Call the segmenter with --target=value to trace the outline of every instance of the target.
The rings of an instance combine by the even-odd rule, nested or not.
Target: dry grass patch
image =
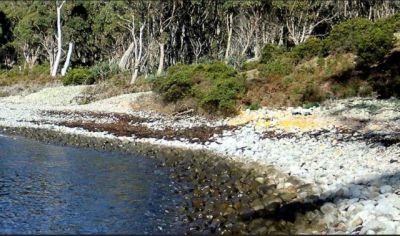
[[[151,89],[151,84],[143,79],[138,80],[135,84],[130,84],[128,78],[123,78],[115,77],[108,80],[104,80],[97,83],[93,85],[88,87],[83,93],[86,100],[81,103],[88,103],[109,98],[112,97],[124,94],[143,92],[150,91]]]

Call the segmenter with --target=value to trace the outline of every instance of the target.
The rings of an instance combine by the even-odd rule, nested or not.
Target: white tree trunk
[[[134,72],[133,72],[130,84],[134,84],[136,81],[138,77],[139,67],[135,67],[134,70]]]
[[[58,6],[57,7],[57,47],[58,49],[55,61],[52,69],[51,76],[54,77],[56,76],[62,53],[62,38],[61,19],[61,11],[62,7],[65,2],[65,0],[60,4],[62,5]]]
[[[48,57],[50,65],[50,75],[52,74],[54,63],[54,57],[55,59],[54,53],[54,49],[52,49],[52,50],[48,52]]]
[[[255,60],[259,60],[260,56],[261,53],[259,52],[261,51],[260,48],[260,44],[258,40],[258,39],[257,35],[258,36],[256,33],[256,37],[254,45],[254,58]]]
[[[165,44],[163,43],[159,43],[159,48],[160,52],[159,59],[159,63],[157,72],[157,76],[160,76],[162,73],[164,69],[164,65],[165,49]]]
[[[74,46],[73,42],[70,42],[69,45],[69,47],[66,60],[63,67],[61,71],[61,75],[64,76],[65,76],[66,73],[68,69],[70,62],[71,57],[73,50],[73,46]]]
[[[140,64],[142,60],[143,44],[143,31],[145,27],[145,23],[141,26],[139,36],[139,45],[137,45],[137,42],[136,37],[134,34],[135,50],[135,58],[134,67],[134,71],[132,75],[131,84],[133,84],[135,83],[138,76],[139,68],[140,68]],[[138,46],[139,48],[139,53],[137,50]]]
[[[225,53],[225,61],[227,64],[230,54],[231,42],[232,38],[233,24],[233,14],[231,13],[227,19],[227,26],[228,36],[227,45]]]
[[[132,42],[129,46],[127,50],[126,50],[121,58],[121,59],[118,65],[121,70],[125,70],[129,69],[129,64],[132,54],[132,53],[134,49],[134,42]]]

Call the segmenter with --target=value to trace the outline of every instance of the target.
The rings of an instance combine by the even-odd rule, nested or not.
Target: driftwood
[[[174,117],[177,117],[193,113],[194,111],[194,109],[190,109],[188,110],[176,113],[173,114]]]

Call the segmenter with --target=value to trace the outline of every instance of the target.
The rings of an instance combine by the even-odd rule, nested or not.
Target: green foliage
[[[355,52],[357,43],[360,42],[361,38],[363,37],[363,33],[367,33],[373,24],[370,20],[357,18],[355,19],[351,19],[343,22],[337,25],[333,26],[333,28],[326,40],[326,45],[329,51],[334,52]]]
[[[266,44],[263,48],[261,52],[261,58],[260,63],[267,63],[273,60],[274,60],[275,57],[282,55],[285,51],[286,50],[282,47],[277,45],[271,44]]]
[[[199,106],[208,113],[213,114],[226,114],[224,115],[235,113],[236,109],[236,101],[246,90],[244,77],[239,75],[234,69],[221,62],[214,62],[212,63],[193,65],[176,65],[169,68],[166,76],[157,78],[154,84],[154,89],[161,94],[164,100],[168,102],[175,102],[187,98],[195,98]]]
[[[208,92],[204,93],[204,97],[200,97],[200,103],[203,108],[208,112],[217,114],[219,113],[228,115],[236,112],[236,99],[244,94],[245,90],[245,81],[244,77],[226,77],[215,80]]]
[[[6,69],[0,70],[0,86],[7,86],[17,84],[23,86],[27,84],[32,84],[32,82],[37,85],[45,84],[49,82],[54,82],[58,80],[58,78],[51,78],[49,71],[49,64],[43,64],[41,65],[37,65],[31,68],[24,69],[15,67],[10,69]]]
[[[118,75],[119,71],[118,65],[114,64],[111,64],[107,62],[100,62],[89,68],[76,68],[69,71],[63,80],[63,84],[66,85],[94,84],[96,81],[109,79],[114,76]]]
[[[233,66],[235,68],[242,68],[245,63],[246,63],[246,58],[247,60],[246,56],[240,55],[236,55],[234,56],[230,56],[228,60],[228,65]]]
[[[380,28],[372,28],[369,32],[365,37],[357,46],[358,64],[360,65],[369,64],[373,64],[379,62],[385,55],[389,53],[389,51],[393,46],[393,41],[394,41],[392,33]]]
[[[276,76],[284,76],[288,75],[292,72],[294,67],[294,63],[292,59],[290,57],[280,56],[266,64],[260,64],[258,67],[260,74],[261,77],[266,78]]]
[[[190,96],[192,91],[192,87],[194,84],[192,76],[195,66],[193,65],[183,65],[179,64],[171,67],[168,70],[166,78],[161,77],[157,78],[154,84],[156,91],[160,93],[165,101],[170,102],[174,102],[179,100],[187,96]]]
[[[331,52],[351,52],[356,53],[358,57],[357,62],[359,66],[367,66],[381,60],[389,51],[393,46],[393,40],[394,42],[392,27],[383,27],[382,24],[373,23],[367,19],[352,19],[343,22],[335,26],[325,41],[327,49]]]
[[[303,108],[305,109],[309,109],[314,107],[318,107],[321,105],[317,102],[307,102],[303,104]]]
[[[252,70],[257,68],[259,64],[259,62],[257,61],[253,61],[249,62],[246,62],[242,65],[241,70],[244,71]]]
[[[64,85],[74,85],[89,84],[93,84],[95,81],[95,79],[92,74],[90,70],[83,68],[75,68],[68,72],[66,76],[64,77],[63,82]]]
[[[394,32],[399,32],[400,30],[400,13],[397,13],[392,16],[388,18],[384,18],[377,21],[376,24],[381,28],[385,28]]]
[[[97,82],[97,80],[103,80],[108,79],[117,74],[120,72],[118,65],[114,63],[104,62],[99,62],[90,68],[90,72]]]
[[[27,77],[25,76],[34,77],[32,78],[37,77],[44,75],[49,75],[49,70],[50,72],[49,65],[47,64],[40,64],[42,65],[37,65],[32,68],[28,69],[30,68],[20,70],[19,68],[15,68],[8,70],[2,70],[1,77],[7,77],[11,79],[16,79],[20,77]]]
[[[291,56],[299,61],[304,59],[307,60],[311,59],[313,57],[318,56],[322,56],[326,53],[325,52],[324,42],[320,39],[315,37],[311,37],[308,39],[303,43],[298,45],[292,49],[292,51]]]
[[[261,108],[260,103],[258,102],[257,102],[250,104],[248,107],[248,109],[253,110],[257,110]]]

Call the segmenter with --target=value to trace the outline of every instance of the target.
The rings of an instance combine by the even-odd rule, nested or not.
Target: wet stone
[[[281,193],[279,196],[282,200],[284,202],[289,202],[294,199],[297,198],[297,194],[294,192],[283,192],[285,193]]]
[[[259,199],[254,200],[251,204],[250,204],[253,210],[258,211],[264,209],[264,205],[262,201]]]

